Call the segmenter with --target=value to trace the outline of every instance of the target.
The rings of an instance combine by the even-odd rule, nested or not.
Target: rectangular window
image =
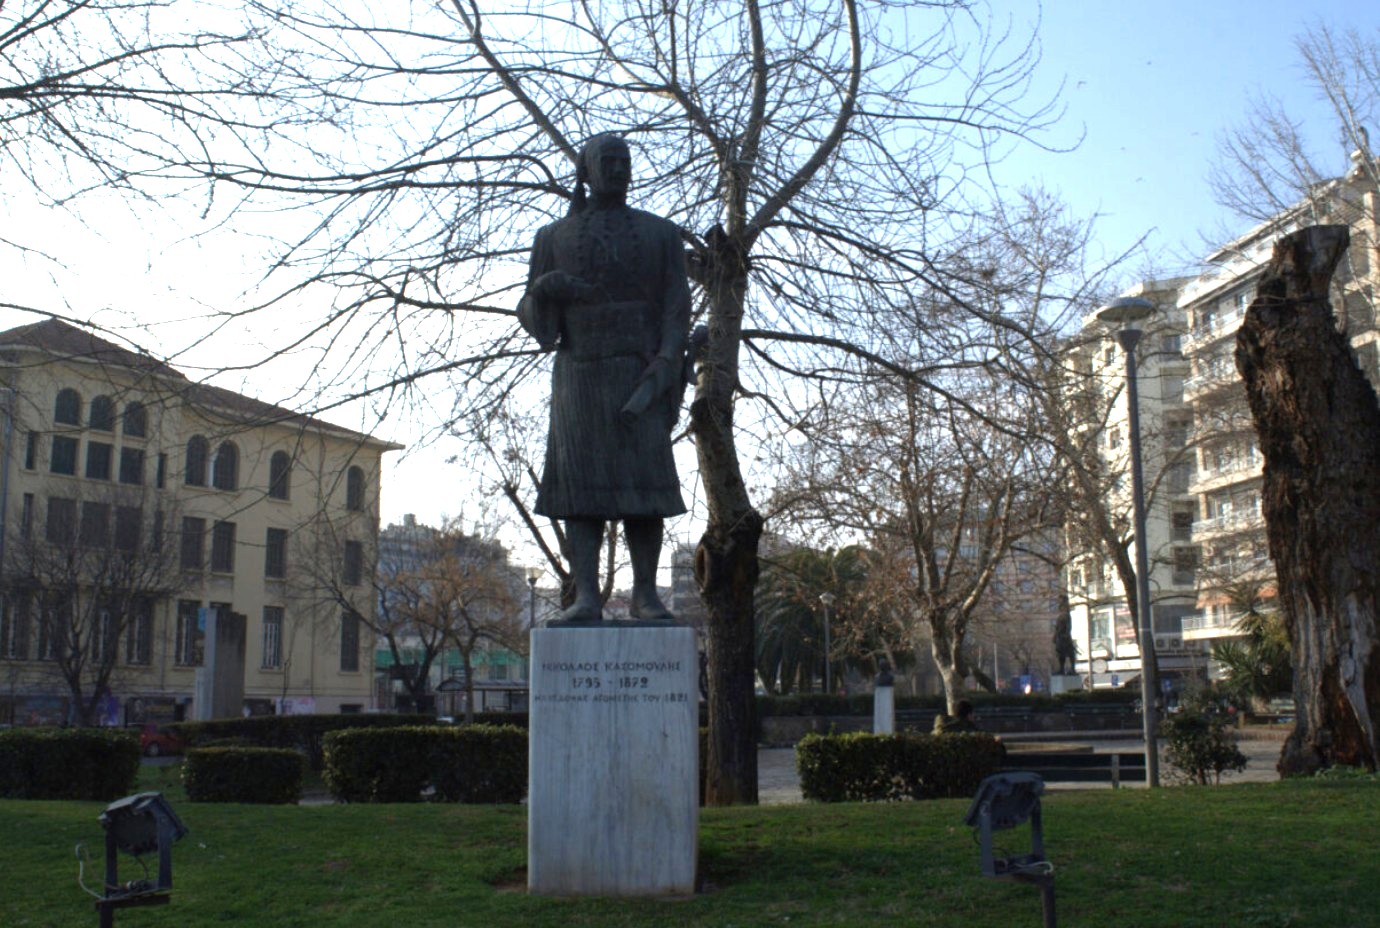
[[[180,567],[185,570],[201,570],[204,564],[204,539],[206,524],[204,519],[195,517],[183,517],[182,522],[180,549]]]
[[[145,453],[142,449],[130,448],[122,448],[120,455],[119,482],[123,484],[134,485],[142,485],[144,478],[144,469]]]
[[[56,435],[53,437],[50,461],[50,472],[54,474],[69,475],[75,476],[77,472],[78,440],[70,436]]]
[[[158,453],[156,469],[156,488],[163,489],[165,485],[166,470],[167,464],[167,457],[166,453]]]
[[[211,571],[226,573],[232,573],[234,569],[235,539],[236,523],[219,521],[214,524],[212,532],[211,563]]]
[[[114,447],[108,443],[88,440],[85,475],[89,479],[107,480],[111,478]]]
[[[343,581],[346,586],[358,586],[362,582],[363,574],[363,546],[361,542],[355,541],[346,541],[344,549]]]
[[[112,608],[104,607],[99,610],[97,616],[97,638],[95,644],[95,649],[99,665],[107,666],[115,662],[118,644],[118,616]]]
[[[24,468],[31,471],[36,468],[37,451],[38,441],[38,433],[31,430],[26,434],[26,440],[24,462]]]
[[[177,607],[177,621],[175,647],[175,662],[181,666],[198,666],[202,664],[204,641],[204,628],[200,620],[200,603],[196,601],[179,600]]]
[[[360,623],[358,615],[353,612],[342,613],[341,622],[340,643],[340,671],[345,672],[357,672],[359,668]]]
[[[263,610],[262,667],[266,669],[277,669],[281,667],[282,655],[282,636],[284,612],[283,606],[265,606]]]
[[[79,536],[80,544],[87,547],[104,547],[110,544],[111,505],[107,503],[88,501],[83,501],[81,507],[81,520]]]
[[[125,663],[132,665],[147,665],[151,662],[153,618],[151,604],[146,601],[135,604],[126,631]]]
[[[68,639],[71,616],[71,602],[63,597],[44,603],[40,609],[37,659],[47,661],[56,660]]]
[[[30,538],[32,534],[32,528],[34,501],[34,494],[30,493],[24,493],[22,499],[20,526],[20,537],[24,539]]]
[[[0,613],[0,658],[16,660],[28,659],[31,600],[28,594],[21,593],[15,596],[5,598]]]
[[[498,682],[508,681],[509,676],[509,669],[507,664],[502,662],[490,663],[490,680]]]
[[[77,517],[77,503],[75,499],[49,498],[45,538],[52,545],[71,545],[75,540]]]
[[[288,536],[287,530],[275,528],[268,528],[266,535],[265,558],[265,577],[275,579],[282,579],[286,577],[287,540]]]
[[[127,553],[135,553],[140,547],[142,523],[142,511],[139,507],[123,506],[117,506],[115,512],[115,526],[114,543],[117,550]]]

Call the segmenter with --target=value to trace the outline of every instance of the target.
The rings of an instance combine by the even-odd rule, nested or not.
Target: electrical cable
[[[75,847],[74,851],[79,863],[78,883],[81,888],[90,895],[99,900],[105,898],[101,895],[91,890],[84,882],[84,872],[85,864],[89,859],[89,855],[85,854],[85,846],[84,842],[78,842]]]

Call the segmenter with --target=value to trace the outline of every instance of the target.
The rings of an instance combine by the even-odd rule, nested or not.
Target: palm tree
[[[1222,668],[1226,678],[1226,689],[1240,700],[1249,701],[1254,708],[1260,708],[1268,699],[1292,692],[1293,674],[1291,647],[1282,617],[1264,581],[1246,579],[1229,584],[1225,589],[1228,602],[1236,616],[1235,628],[1244,638],[1217,642],[1213,646],[1213,658]]]
[[[831,618],[832,644],[829,656],[836,680],[842,667],[868,663],[859,654],[855,617],[862,613],[868,561],[866,549],[850,545],[837,551],[794,548],[779,556],[765,558],[756,593],[756,664],[759,677],[767,691],[783,695],[796,691],[813,692],[816,680],[824,679],[825,643],[821,594],[832,593],[835,597]]]

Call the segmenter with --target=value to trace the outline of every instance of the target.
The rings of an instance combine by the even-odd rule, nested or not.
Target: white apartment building
[[[1269,559],[1261,503],[1262,460],[1234,356],[1236,334],[1277,239],[1307,224],[1347,224],[1352,243],[1333,280],[1332,307],[1366,377],[1380,385],[1380,331],[1377,327],[1380,192],[1355,153],[1353,170],[1347,176],[1316,186],[1309,199],[1207,257],[1212,269],[1194,278],[1146,283],[1127,294],[1148,296],[1157,306],[1156,332],[1147,333],[1139,383],[1147,483],[1155,487],[1148,507],[1155,648],[1166,676],[1211,673],[1210,642],[1235,635],[1236,616],[1226,590],[1243,579],[1260,581],[1267,596],[1273,591],[1274,567]],[[1079,674],[1092,673],[1095,685],[1125,684],[1140,668],[1121,585],[1091,553],[1072,558],[1067,580],[1074,603],[1074,636],[1080,647]],[[1124,392],[1124,361],[1111,337],[1104,340],[1097,374],[1107,390]],[[1125,413],[1108,420],[1108,463],[1123,470],[1126,462],[1115,454]],[[1129,480],[1123,498],[1112,504],[1129,512]],[[1096,320],[1089,320],[1084,334],[1095,332]]]
[[[195,674],[203,663],[207,612],[244,616],[244,711],[360,712],[373,706],[372,636],[368,631],[373,599],[363,594],[376,559],[381,456],[399,446],[188,378],[169,366],[55,319],[0,332],[0,596],[0,723],[63,723],[77,719],[70,677],[79,679],[84,700],[96,698],[102,724],[192,718]],[[323,572],[358,592],[355,615],[317,596]]]

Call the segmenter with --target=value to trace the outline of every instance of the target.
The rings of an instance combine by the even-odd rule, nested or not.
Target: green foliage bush
[[[797,745],[796,755],[802,793],[805,799],[825,802],[947,798],[971,796],[983,778],[998,771],[1005,750],[1000,741],[990,735],[981,733],[930,735],[907,733],[888,735],[855,733],[838,735],[807,734]]]
[[[297,750],[274,748],[215,747],[188,750],[183,761],[183,780],[189,801],[197,802],[223,802],[269,804],[294,804],[301,798],[305,760]]]
[[[1179,711],[1171,714],[1161,723],[1160,732],[1166,743],[1166,759],[1186,781],[1202,785],[1220,781],[1221,774],[1227,770],[1239,771],[1245,768],[1247,759],[1237,746],[1234,722],[1219,702],[1206,692],[1190,693],[1183,701]]]
[[[429,786],[438,801],[477,803],[517,803],[525,796],[527,783],[527,731],[514,726],[473,725],[469,726],[411,726],[386,729],[362,729],[331,732],[325,736],[324,782],[336,798],[348,802],[417,802]]]
[[[318,714],[313,715],[265,716],[197,722],[176,723],[167,727],[180,736],[188,747],[230,746],[237,745],[297,750],[305,755],[311,770],[320,771],[323,765],[323,737],[329,732],[345,729],[374,728],[391,728],[435,724],[435,719],[428,716],[387,714]]]
[[[0,798],[110,801],[132,792],[140,764],[138,734],[124,730],[92,728],[82,729],[20,728],[0,731]]]

